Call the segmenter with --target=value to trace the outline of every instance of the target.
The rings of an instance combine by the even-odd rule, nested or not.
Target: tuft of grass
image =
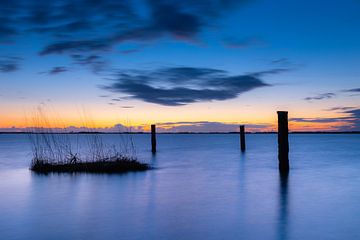
[[[65,127],[61,133],[55,132],[50,123],[55,120],[50,121],[40,108],[33,118],[34,126],[29,134],[29,138],[32,145],[32,150],[33,156],[30,167],[32,171],[43,173],[56,172],[75,172],[110,173],[121,173],[131,171],[142,171],[152,169],[149,164],[138,161],[135,149],[131,134],[124,135],[119,132],[119,139],[116,144],[109,145],[104,142],[103,135],[91,130],[85,135],[80,133],[68,134]]]

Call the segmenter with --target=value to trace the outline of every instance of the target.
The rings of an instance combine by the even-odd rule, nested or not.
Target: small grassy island
[[[36,127],[29,133],[29,137],[32,147],[32,153],[33,155],[30,166],[30,170],[39,173],[73,173],[77,172],[92,173],[121,173],[148,170],[152,168],[150,164],[138,160],[131,134],[126,134],[120,133],[109,137],[95,132],[79,133],[53,132],[53,128]],[[41,116],[37,122],[46,125],[47,122],[45,117]]]
[[[143,171],[148,170],[151,168],[149,164],[139,162],[135,159],[124,157],[109,159],[94,161],[58,162],[53,162],[44,160],[36,159],[33,160],[30,169],[35,172],[42,173],[58,172],[59,173],[64,172],[68,172],[72,173],[76,172],[99,173],[121,173],[133,171]]]

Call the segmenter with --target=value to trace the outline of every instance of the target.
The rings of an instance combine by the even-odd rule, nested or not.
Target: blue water
[[[150,136],[146,134],[134,136],[138,158],[151,163],[156,169],[151,171],[118,175],[90,174],[60,174],[38,175],[28,170],[31,157],[30,146],[26,135],[16,135],[0,134],[0,239],[170,239],[350,239],[360,239],[360,135],[351,134],[297,135],[290,135],[290,157],[291,169],[288,177],[280,178],[277,167],[277,135],[247,135],[247,150],[245,154],[240,153],[238,135],[205,134],[173,135],[158,135],[158,152],[154,157],[150,151]],[[116,140],[117,135],[103,135],[109,143]]]

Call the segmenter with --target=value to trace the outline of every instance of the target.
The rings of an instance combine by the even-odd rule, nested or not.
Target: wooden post
[[[244,125],[240,125],[240,139],[241,151],[244,152],[246,148],[245,141],[245,127]]]
[[[289,171],[289,156],[288,158],[289,151],[288,130],[288,112],[286,111],[279,111],[277,112],[278,116],[278,153],[279,165],[279,169],[281,173],[285,173]]]
[[[153,124],[151,126],[151,139],[152,153],[156,153],[156,126],[157,125]]]

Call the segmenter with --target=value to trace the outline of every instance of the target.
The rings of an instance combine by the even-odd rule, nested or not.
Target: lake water
[[[279,177],[277,154],[277,138],[276,134],[258,135],[247,135],[247,150],[243,155],[239,149],[239,137],[235,134],[168,134],[158,135],[158,152],[153,156],[150,151],[150,136],[146,134],[133,135],[138,157],[143,161],[149,162],[157,169],[145,172],[122,174],[59,174],[39,175],[27,170],[32,157],[27,135],[7,134],[0,134],[0,239],[88,239],[248,239],[328,239],[360,239],[360,135],[352,134],[303,134],[290,135],[290,159],[291,169],[288,177]],[[117,135],[103,135],[107,142],[116,141]]]

